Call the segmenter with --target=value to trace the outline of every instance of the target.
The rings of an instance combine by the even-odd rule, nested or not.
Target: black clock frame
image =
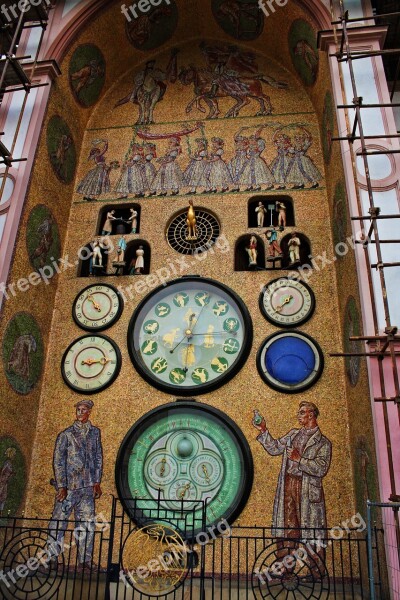
[[[286,277],[278,277],[273,280],[269,281],[263,288],[260,294],[259,299],[259,307],[262,314],[267,321],[276,327],[288,329],[293,329],[293,326],[297,327],[307,322],[312,316],[314,312],[316,304],[315,295],[312,289],[308,284],[301,280],[296,280],[304,286],[310,294],[311,300],[311,306],[309,311],[307,315],[303,318],[295,323],[288,323],[288,324],[275,321],[272,317],[269,316],[264,306],[263,299],[270,285],[278,281],[286,279],[291,282],[291,279]]]
[[[94,283],[89,285],[82,289],[76,297],[73,304],[72,309],[72,316],[77,326],[82,330],[95,333],[103,331],[112,327],[120,318],[124,309],[124,302],[123,297],[119,290],[114,286],[110,284],[106,283]],[[78,319],[75,313],[75,308],[78,301],[81,295],[87,290],[94,287],[95,289],[96,285],[106,286],[110,289],[115,293],[116,293],[119,299],[119,307],[113,320],[105,325],[94,328],[83,325]]]
[[[64,353],[61,362],[61,372],[63,379],[67,386],[75,392],[85,395],[91,395],[99,393],[108,388],[117,378],[120,372],[122,364],[122,357],[121,352],[117,344],[109,337],[103,334],[101,335],[94,331],[91,335],[83,335],[71,342]],[[83,390],[80,388],[71,384],[66,375],[64,369],[64,361],[71,347],[81,340],[90,338],[92,337],[96,337],[107,340],[114,348],[117,362],[116,368],[114,373],[110,380],[100,388],[93,390]]]
[[[256,359],[257,369],[260,376],[265,383],[271,388],[282,393],[289,394],[294,394],[302,392],[314,386],[320,378],[324,369],[324,356],[321,348],[314,338],[307,334],[296,329],[286,329],[288,330],[273,333],[263,340],[257,352]],[[320,361],[319,366],[312,380],[305,384],[300,384],[296,387],[290,388],[276,384],[267,377],[262,366],[262,357],[265,346],[271,339],[290,335],[294,334],[307,340],[315,347]]]
[[[162,405],[148,412],[138,419],[125,436],[118,451],[115,469],[115,479],[118,496],[124,509],[137,526],[141,527],[155,520],[148,517],[145,513],[146,509],[142,510],[135,503],[130,491],[128,481],[128,467],[130,454],[137,440],[145,429],[147,429],[160,418],[160,414],[173,410],[179,417],[179,413],[187,414],[188,410],[197,410],[206,412],[220,422],[233,436],[237,444],[243,463],[243,476],[241,480],[241,488],[237,494],[237,499],[229,512],[221,518],[232,524],[242,511],[248,500],[252,489],[254,473],[253,460],[249,444],[243,433],[235,422],[223,412],[216,408],[192,399],[179,399],[179,400]],[[192,530],[182,532],[187,541],[192,541],[201,530]],[[180,511],[176,510],[178,516]]]
[[[180,396],[186,396],[203,394],[208,393],[220,387],[225,384],[237,374],[244,365],[250,353],[253,337],[253,328],[250,314],[242,299],[230,288],[226,285],[212,279],[198,276],[187,276],[167,282],[153,290],[142,300],[135,310],[129,323],[127,339],[129,355],[134,366],[141,377],[154,387],[169,394]],[[218,378],[206,383],[181,388],[172,384],[163,382],[152,376],[147,367],[143,366],[141,359],[137,355],[134,345],[134,329],[141,312],[150,300],[154,296],[163,290],[183,282],[203,282],[221,289],[235,301],[241,313],[244,324],[244,338],[242,346],[234,365]]]

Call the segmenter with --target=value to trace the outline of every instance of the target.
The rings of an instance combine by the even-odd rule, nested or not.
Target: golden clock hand
[[[90,358],[87,359],[81,362],[82,365],[86,365],[90,366],[94,364],[100,364],[104,366],[105,365],[109,362],[111,361],[111,359],[107,359],[103,357],[102,359],[97,360]]]
[[[165,470],[166,458],[164,457],[161,461],[162,465],[160,473],[160,476],[163,477],[165,472]]]
[[[183,370],[186,374],[188,371],[188,361],[189,349],[191,344],[189,343],[187,344],[186,353],[185,362]]]
[[[210,479],[207,468],[205,464],[203,464],[202,467],[203,472],[206,480],[209,484],[210,480]]]
[[[182,491],[180,492],[179,496],[182,500],[185,497],[186,493],[190,488],[191,483],[187,483],[184,487]]]
[[[189,318],[188,328],[185,331],[185,335],[189,341],[193,334],[192,331],[193,331],[192,326],[192,321],[196,318],[196,314],[194,313],[192,313]],[[193,326],[194,328],[195,324],[195,322]]]
[[[92,302],[95,309],[96,310],[99,312],[101,312],[101,308],[99,304],[94,300],[92,295],[91,294],[87,296],[87,300],[88,300]]]
[[[283,302],[277,307],[275,309],[274,308],[275,312],[280,312],[287,303],[288,305],[293,298],[293,296],[289,295],[289,296],[285,298]]]

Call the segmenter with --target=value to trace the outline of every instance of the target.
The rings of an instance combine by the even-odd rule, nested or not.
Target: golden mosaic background
[[[311,17],[292,2],[265,21],[263,34],[251,44],[233,41],[215,24],[209,4],[203,0],[178,1],[180,18],[174,37],[161,48],[145,54],[136,50],[126,41],[119,3],[102,13],[81,32],[63,60],[62,75],[54,84],[20,229],[10,281],[15,281],[31,272],[24,236],[29,213],[36,204],[47,204],[58,222],[64,254],[75,260],[79,249],[94,237],[102,203],[83,203],[74,190],[92,165],[86,161],[92,140],[101,136],[109,140],[108,159],[122,160],[132,138],[138,108],[130,104],[114,110],[113,105],[131,90],[133,74],[151,57],[164,69],[172,48],[179,48],[178,65],[193,63],[205,66],[198,48],[200,41],[233,44],[256,53],[259,71],[290,83],[286,91],[264,86],[264,92],[271,96],[274,112],[270,117],[252,117],[257,107],[253,102],[235,119],[220,119],[206,122],[207,138],[218,135],[226,140],[224,160],[232,158],[234,134],[243,126],[255,127],[262,123],[304,123],[314,138],[308,154],[325,177],[318,189],[281,191],[292,196],[295,208],[296,228],[311,240],[313,254],[334,257],[332,231],[333,196],[336,183],[343,178],[339,148],[335,143],[329,167],[324,167],[319,131],[321,126],[325,93],[330,87],[327,59],[321,52],[318,76],[315,86],[304,88],[292,65],[287,44],[287,37],[292,21],[302,17],[315,27]],[[324,481],[328,522],[332,526],[351,516],[355,509],[353,474],[354,446],[361,430],[373,448],[373,435],[366,370],[363,362],[358,385],[354,389],[346,378],[343,358],[330,358],[329,353],[343,351],[343,315],[349,293],[358,299],[355,264],[353,253],[313,274],[309,282],[316,295],[317,306],[312,319],[298,329],[313,336],[324,350],[325,370],[317,384],[303,394],[285,395],[274,391],[264,384],[257,373],[255,357],[262,340],[277,330],[262,317],[258,307],[259,288],[278,275],[274,272],[234,272],[234,246],[239,236],[250,232],[247,227],[248,192],[194,196],[194,205],[214,211],[221,223],[221,232],[229,241],[230,253],[212,255],[203,262],[196,262],[190,273],[211,277],[228,285],[240,295],[250,310],[254,328],[254,340],[250,358],[236,377],[220,389],[197,399],[223,410],[237,423],[250,443],[255,466],[254,486],[249,501],[240,518],[240,524],[269,524],[281,460],[269,456],[255,439],[257,434],[251,423],[254,407],[264,414],[274,436],[278,437],[296,425],[295,413],[300,399],[315,402],[321,411],[319,422],[322,431],[333,443],[332,465]],[[12,435],[17,439],[26,457],[29,474],[24,510],[30,515],[50,515],[55,497],[51,487],[53,446],[57,433],[70,425],[74,418],[74,404],[80,398],[65,385],[60,374],[60,359],[69,343],[84,333],[73,322],[71,314],[72,303],[79,291],[94,280],[78,278],[76,269],[70,269],[55,278],[49,286],[42,285],[6,303],[0,326],[0,338],[13,314],[22,310],[32,313],[42,330],[46,359],[41,382],[29,396],[19,396],[10,387],[0,366],[0,408],[2,415],[0,435]],[[119,345],[123,359],[120,375],[110,388],[95,396],[92,423],[101,428],[104,453],[103,495],[96,509],[109,515],[111,494],[115,494],[114,465],[120,443],[132,424],[146,411],[175,399],[152,388],[137,375],[129,359],[126,342],[127,326],[136,305],[143,296],[137,295],[129,301],[119,322],[105,333]],[[101,99],[93,109],[82,109],[74,99],[68,83],[68,64],[76,46],[95,42],[107,60],[106,81]],[[140,238],[146,240],[152,247],[151,273],[180,257],[167,246],[164,229],[174,213],[188,205],[188,195],[175,197],[130,200],[142,206]],[[70,127],[79,157],[75,182],[69,186],[59,183],[49,162],[46,145],[47,121],[55,114],[62,116]],[[150,131],[171,131],[188,121],[183,108],[193,97],[193,89],[177,83],[169,86],[163,101],[156,106],[156,123]],[[264,155],[269,163],[274,156],[271,127],[262,131],[268,145]],[[109,283],[125,286],[136,283],[140,278],[106,278]],[[179,160],[184,168],[189,160],[183,140],[184,153]],[[164,144],[156,142],[158,157],[163,154]],[[205,116],[195,111],[189,118],[196,120]],[[220,105],[227,110],[232,100],[223,100]],[[114,184],[118,174],[111,172]]]

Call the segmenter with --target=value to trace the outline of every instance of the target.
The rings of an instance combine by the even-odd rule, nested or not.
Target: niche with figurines
[[[283,254],[282,265],[282,269],[296,269],[307,264],[312,269],[312,264],[311,245],[309,239],[304,234],[294,231],[283,236],[280,242],[280,246]]]
[[[139,240],[135,240],[128,243],[125,253],[125,261],[126,265],[123,274],[126,275],[147,275],[150,273],[151,259],[151,247],[149,243],[141,239]]]
[[[259,195],[251,197],[248,202],[248,228],[278,227],[282,230],[286,227],[295,226],[295,220],[293,202],[291,196],[279,194],[280,195]]]
[[[261,269],[265,269],[265,247],[264,242],[260,236],[256,235],[243,235],[236,241],[235,250],[235,258],[234,271],[249,271]]]
[[[110,235],[125,235],[138,234],[140,231],[140,225],[141,209],[140,205],[127,203],[122,205],[108,205],[100,210],[97,229],[97,235],[103,236]]]
[[[91,242],[80,248],[78,254],[79,260],[77,277],[103,276],[107,275],[110,258],[113,250],[113,246],[110,239],[107,237],[96,236]]]

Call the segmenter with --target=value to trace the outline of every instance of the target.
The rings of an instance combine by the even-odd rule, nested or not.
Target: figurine
[[[106,221],[105,221],[101,235],[104,236],[111,235],[112,231],[112,221],[114,221],[118,219],[114,216],[115,214],[115,210],[111,210],[111,211],[107,213]]]
[[[124,235],[123,234],[119,240],[117,248],[118,257],[118,261],[119,263],[123,263],[125,259],[125,254],[127,247],[127,243]]]
[[[276,229],[272,225],[265,233],[268,242],[267,253],[267,260],[273,260],[277,258],[282,258],[283,254],[280,246],[278,242],[278,234]]]
[[[278,225],[281,231],[286,227],[286,205],[282,202],[277,201],[276,204],[276,210],[278,213]]]
[[[257,215],[257,219],[258,227],[260,228],[264,226],[265,217],[267,213],[267,211],[265,207],[262,202],[259,202],[257,207],[256,207],[255,211]]]
[[[126,222],[129,224],[131,224],[131,232],[132,234],[136,234],[137,230],[137,221],[138,213],[135,209],[131,208],[130,210],[131,214],[130,216]]]
[[[193,204],[193,200],[189,200],[189,207],[187,215],[187,220],[188,232],[186,238],[186,240],[190,241],[191,240],[197,240],[196,218],[194,209]]]
[[[257,266],[257,254],[258,256],[257,247],[257,238],[253,235],[251,235],[249,243],[249,247],[246,248],[246,252],[248,253],[249,257],[249,266]]]
[[[289,241],[288,245],[290,261],[290,265],[293,265],[300,262],[300,250],[301,242],[296,232],[291,233],[291,238]]]
[[[95,268],[103,268],[103,259],[100,242],[102,238],[98,237],[93,240],[92,245],[92,255],[90,259],[90,268],[89,270],[91,276]]]
[[[133,274],[139,275],[143,272],[144,268],[144,251],[143,246],[139,246],[139,247],[136,251],[136,260],[134,259],[132,260],[130,272],[131,276]]]

